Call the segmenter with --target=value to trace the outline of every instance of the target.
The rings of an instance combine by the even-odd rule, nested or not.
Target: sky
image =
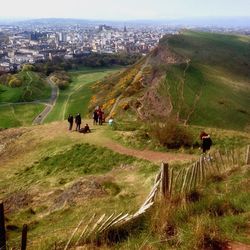
[[[87,19],[110,20],[132,20],[147,19],[151,20],[162,19],[173,19],[201,17],[231,17],[250,16],[250,0],[38,0],[0,0],[1,18],[46,18],[50,17],[57,18],[76,18]]]

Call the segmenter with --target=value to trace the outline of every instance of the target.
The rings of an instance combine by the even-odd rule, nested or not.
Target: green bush
[[[9,83],[8,83],[10,87],[18,87],[22,86],[22,81],[18,78],[16,76],[12,76],[10,80],[9,79]]]
[[[183,126],[179,124],[173,119],[164,124],[157,123],[153,125],[150,126],[150,134],[154,139],[158,140],[161,145],[170,149],[176,149],[182,147],[182,146],[187,147],[191,147],[193,144],[194,140],[192,134]]]
[[[69,74],[63,71],[59,71],[61,72],[56,72],[51,76],[51,80],[61,89],[66,89],[71,81],[71,79],[69,75],[67,75]]]
[[[35,71],[35,67],[34,66],[29,64],[26,64],[22,66],[22,71]]]

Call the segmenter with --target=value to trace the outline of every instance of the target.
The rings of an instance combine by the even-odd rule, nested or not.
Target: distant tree
[[[35,71],[35,66],[34,66],[30,64],[26,64],[22,66],[22,71]]]
[[[22,81],[14,75],[13,75],[9,81],[9,83],[8,83],[10,87],[15,88],[13,87],[18,87],[22,86]]]

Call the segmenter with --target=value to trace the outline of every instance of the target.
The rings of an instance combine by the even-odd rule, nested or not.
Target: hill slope
[[[160,42],[159,46],[150,54],[125,71],[115,75],[95,85],[95,94],[92,99],[90,106],[91,111],[95,105],[103,105],[104,109],[111,115],[115,114],[124,118],[139,118],[143,120],[163,120],[173,116],[177,117],[182,123],[214,127],[242,130],[249,130],[250,115],[247,108],[250,101],[250,73],[249,69],[250,61],[250,38],[242,36],[226,35],[186,31],[179,35],[169,36],[164,37]]]

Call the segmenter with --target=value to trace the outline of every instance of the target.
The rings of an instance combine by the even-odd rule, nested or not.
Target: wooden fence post
[[[5,224],[4,209],[3,202],[0,201],[0,250],[6,250],[6,237]]]
[[[26,250],[27,244],[27,232],[28,228],[26,224],[24,224],[22,230],[21,246],[21,250]]]
[[[163,197],[166,198],[169,196],[169,165],[166,163],[162,163],[162,190]]]
[[[247,146],[246,159],[246,165],[249,165],[250,163],[250,145]]]

